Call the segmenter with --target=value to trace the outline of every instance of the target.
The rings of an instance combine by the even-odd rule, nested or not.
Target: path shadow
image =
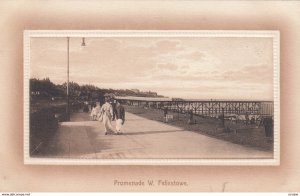
[[[166,133],[177,132],[183,132],[186,130],[167,130],[165,131],[152,131],[136,132],[124,133],[121,135],[139,135],[154,134]]]
[[[137,119],[135,118],[128,118],[124,121],[126,122],[127,121],[147,121],[150,119],[142,118]],[[114,121],[115,121],[115,120],[114,119]]]
[[[51,138],[49,142],[43,146],[43,148],[37,153],[32,157],[37,157],[70,158],[74,158],[84,156],[84,157],[88,155],[92,158],[96,158],[95,157],[94,153],[96,153],[93,145],[97,139],[99,132],[95,126],[84,125],[70,124],[63,124],[56,133],[53,138]],[[107,139],[103,141],[97,141],[98,146],[102,146],[100,147],[97,152],[103,149],[107,149],[111,148],[109,138],[105,138]]]

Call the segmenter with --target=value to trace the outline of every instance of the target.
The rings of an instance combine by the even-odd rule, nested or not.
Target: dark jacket
[[[116,119],[123,119],[121,120],[125,121],[125,110],[123,106],[119,104],[117,104],[115,108],[116,113],[115,114]]]

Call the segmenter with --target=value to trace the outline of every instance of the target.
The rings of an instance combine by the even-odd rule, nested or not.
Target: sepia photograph
[[[49,31],[29,30],[24,33],[24,164],[109,164],[208,165],[279,165],[280,144],[279,137],[279,31],[87,31]]]

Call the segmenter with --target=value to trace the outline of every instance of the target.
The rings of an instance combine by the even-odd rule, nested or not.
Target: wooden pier
[[[217,117],[222,114],[229,115],[253,115],[262,117],[267,116],[272,117],[274,112],[274,106],[273,101],[262,101],[240,100],[176,100],[169,98],[159,98],[137,97],[125,97],[117,96],[114,98],[125,104],[131,105],[132,106],[154,108],[159,109],[163,109],[167,108],[167,110],[182,113],[192,113],[196,115],[206,116]]]

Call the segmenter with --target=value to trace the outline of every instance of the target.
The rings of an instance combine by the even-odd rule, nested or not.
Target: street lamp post
[[[70,37],[67,37],[67,90],[66,88],[67,92],[67,105],[66,112],[67,118],[66,116],[66,121],[70,121],[70,104],[69,87],[69,72],[70,56]],[[82,41],[81,47],[82,46],[86,46],[85,39],[83,36]]]
[[[70,57],[69,52],[69,47],[70,37],[67,37],[67,107],[66,111],[67,115],[67,119],[65,120],[70,121],[70,112],[69,97],[69,55]]]

